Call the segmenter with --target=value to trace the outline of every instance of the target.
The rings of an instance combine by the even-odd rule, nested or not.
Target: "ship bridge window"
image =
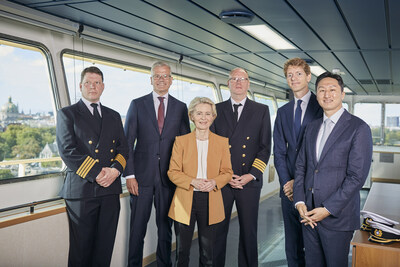
[[[0,113],[0,180],[15,181],[19,178],[57,172],[61,170],[62,164],[55,141],[55,134],[54,103],[47,59],[45,53],[37,47],[5,40],[0,40],[0,86],[1,90],[0,99],[1,108]]]
[[[385,104],[385,119],[384,140],[384,145],[391,146],[395,146],[400,147],[400,104]]]
[[[271,119],[271,129],[273,129],[276,116],[276,105],[273,97],[272,97],[257,93],[254,93],[254,100],[257,102],[267,105],[269,108],[270,115]]]
[[[278,109],[284,105],[289,102],[289,101],[281,99],[277,99],[277,107]]]
[[[376,145],[380,145],[383,143],[381,129],[381,124],[382,104],[378,103],[356,103],[354,106],[354,115],[357,116],[366,122],[370,127],[372,132],[373,144]]]

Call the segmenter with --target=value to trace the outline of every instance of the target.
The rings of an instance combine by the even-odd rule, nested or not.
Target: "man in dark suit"
[[[127,142],[124,134],[120,114],[100,104],[100,97],[104,89],[103,74],[97,67],[88,67],[81,72],[80,88],[83,98],[77,103],[59,110],[57,114],[57,141],[60,155],[67,167],[66,176],[60,195],[65,200],[69,223],[70,241],[68,266],[110,266],[120,210],[120,199],[118,194],[122,193],[120,175],[125,167],[128,154]]]
[[[372,158],[372,137],[370,128],[365,122],[347,112],[342,106],[342,101],[345,95],[343,81],[339,75],[326,72],[318,77],[316,83],[317,99],[324,112],[323,118],[312,122],[307,126],[304,136],[303,143],[296,162],[296,167],[294,187],[294,202],[304,224],[303,233],[307,266],[348,266],[348,256],[351,239],[354,231],[360,227],[360,199],[359,192],[363,185],[369,172]]]
[[[261,189],[263,182],[263,173],[267,165],[270,156],[271,136],[270,114],[267,106],[253,101],[247,98],[247,94],[250,84],[248,74],[244,69],[236,68],[230,72],[228,83],[231,95],[230,99],[217,105],[217,111],[218,115],[211,128],[216,134],[229,138],[232,167],[234,174],[229,184],[222,188],[222,192],[225,209],[225,220],[218,225],[214,255],[215,266],[224,266],[225,262],[227,237],[232,208],[235,201],[239,220],[240,228],[238,266],[258,266],[257,231],[258,212]]]
[[[294,95],[294,99],[289,102],[278,110],[273,133],[274,145],[274,159],[275,167],[279,176],[281,204],[285,231],[285,249],[288,267],[305,266],[304,249],[302,232],[302,228],[299,215],[293,204],[293,188],[296,159],[302,143],[304,131],[308,123],[314,120],[322,117],[322,110],[318,103],[314,94],[308,89],[308,85],[311,79],[311,73],[309,65],[302,59],[298,58],[294,58],[287,61],[284,66],[284,73],[288,84]]]
[[[172,266],[171,257],[172,220],[168,217],[168,213],[175,187],[170,181],[167,175],[173,145],[176,136],[186,134],[190,132],[187,106],[167,93],[173,80],[170,66],[164,62],[155,62],[151,70],[151,83],[153,87],[153,92],[132,101],[128,110],[125,125],[125,134],[128,140],[130,157],[124,174],[128,190],[131,194],[131,219],[128,260],[128,266],[142,266],[143,246],[149,218],[151,214],[153,199],[156,211],[156,222],[158,230],[157,260],[157,266]]]

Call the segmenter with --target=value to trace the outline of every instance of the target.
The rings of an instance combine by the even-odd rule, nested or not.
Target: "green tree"
[[[15,177],[12,175],[11,170],[7,169],[0,169],[0,180],[3,179],[7,179]]]
[[[0,160],[4,160],[4,158],[14,158],[16,157],[20,159],[36,158],[42,150],[47,143],[53,143],[55,139],[56,131],[56,127],[37,128],[33,128],[26,125],[8,125],[6,131],[0,134]]]

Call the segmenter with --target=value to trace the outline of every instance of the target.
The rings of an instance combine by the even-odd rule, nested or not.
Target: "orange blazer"
[[[189,226],[192,207],[193,193],[194,187],[190,184],[192,179],[196,179],[198,167],[198,156],[195,130],[193,132],[176,138],[173,148],[168,175],[170,180],[177,186],[171,205],[168,216],[174,220]],[[207,160],[207,179],[214,179],[216,182],[216,186],[213,191],[209,192],[209,224],[215,224],[224,220],[225,216],[221,188],[227,184],[231,180],[233,173],[231,165],[229,146],[228,142],[228,138],[222,137],[210,132],[209,137]]]

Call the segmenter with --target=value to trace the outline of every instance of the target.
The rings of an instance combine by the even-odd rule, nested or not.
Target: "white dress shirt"
[[[208,145],[208,140],[200,140],[196,139],[197,144],[198,158],[198,165],[197,174],[196,178],[201,179],[207,179],[207,165]],[[195,188],[194,187],[194,191],[200,191]]]

